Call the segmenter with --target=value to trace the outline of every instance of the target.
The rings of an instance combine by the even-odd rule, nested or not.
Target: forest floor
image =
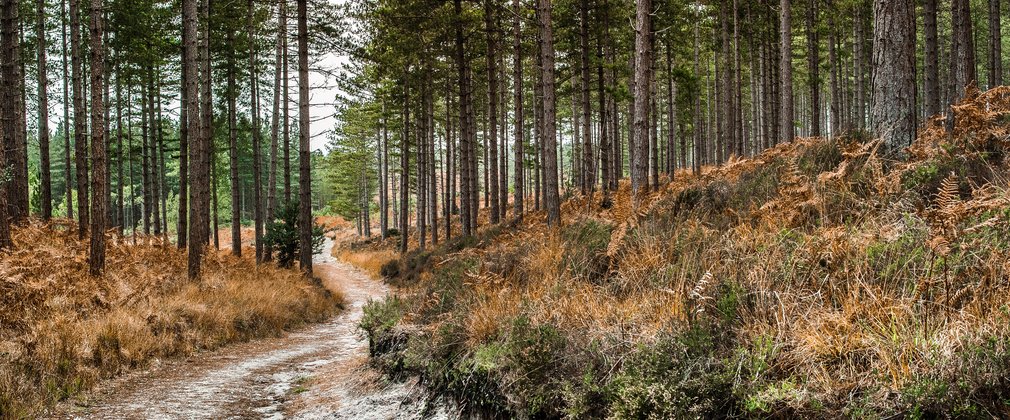
[[[759,154],[661,180],[658,190],[634,198],[626,181],[612,195],[612,205],[600,206],[600,195],[573,197],[562,204],[562,226],[547,227],[543,212],[530,212],[522,223],[485,224],[476,237],[446,241],[425,251],[413,251],[383,269],[388,281],[401,286],[401,294],[365,307],[362,325],[373,342],[371,363],[394,375],[420,375],[428,389],[473,411],[508,417],[629,418],[768,417],[861,418],[1010,418],[1010,280],[1010,153],[1010,86],[983,92],[974,91],[952,109],[956,123],[952,132],[945,131],[943,115],[928,119],[901,158],[879,154],[880,142],[858,133],[833,139],[807,138],[780,144]]]
[[[107,270],[101,277],[87,274],[87,241],[78,239],[74,222],[64,220],[42,221],[33,220],[12,230],[13,246],[0,254],[0,418],[47,416],[54,404],[77,396],[110,379],[166,362],[218,349],[226,345],[268,337],[276,337],[309,324],[325,321],[340,312],[344,297],[301,275],[299,271],[255,264],[251,258],[235,258],[225,251],[208,253],[203,266],[203,277],[195,281],[188,279],[186,253],[162,238],[143,236],[123,238],[108,233]]]
[[[357,327],[362,315],[361,309],[368,301],[385,297],[390,291],[388,287],[349,265],[336,260],[329,251],[335,243],[328,235],[323,252],[315,257],[314,270],[325,288],[344,296],[345,311],[322,323],[309,326],[283,336],[229,346],[216,351],[162,364],[130,374],[104,384],[93,393],[63,408],[64,414],[84,418],[226,418],[247,417],[270,418],[417,418],[425,410],[423,395],[412,382],[390,383],[367,365],[367,342]]]

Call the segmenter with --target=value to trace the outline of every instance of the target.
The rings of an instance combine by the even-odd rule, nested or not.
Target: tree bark
[[[37,44],[38,98],[38,137],[40,148],[41,190],[40,195],[42,219],[47,222],[52,216],[52,195],[50,151],[50,138],[48,118],[49,109],[47,88],[48,84],[46,52],[47,45],[46,38],[46,25],[45,0],[37,0],[37,17],[36,28]]]
[[[552,0],[538,0],[540,7],[540,23],[542,36],[540,48],[543,66],[543,136],[544,204],[547,214],[547,226],[557,226],[561,225],[560,214],[560,198],[558,186],[558,169],[556,134],[555,57],[552,23]]]
[[[237,132],[236,90],[234,36],[234,30],[229,29],[226,35],[226,42],[228,51],[226,63],[227,91],[227,110],[229,141],[229,160],[231,199],[231,251],[233,255],[240,257],[242,253],[240,190],[239,182]]]
[[[970,5],[968,0],[952,0],[951,5],[952,27],[950,69],[951,81],[949,89],[951,104],[958,101],[962,98],[966,86],[977,80],[975,68],[975,52],[972,23],[970,12]]]
[[[198,76],[199,66],[197,56],[198,52],[198,25],[197,0],[182,0],[183,24],[183,32],[185,41],[183,71],[185,77],[187,125],[187,131],[190,142],[188,161],[192,167],[188,170],[190,187],[188,200],[191,219],[188,225],[188,275],[191,280],[199,277],[206,240],[200,226],[207,224],[203,217],[203,208],[200,185],[207,182],[206,155],[202,140]]]
[[[90,83],[91,93],[91,150],[92,166],[91,229],[90,248],[88,261],[90,274],[96,276],[101,274],[105,267],[105,232],[107,225],[107,193],[108,163],[106,159],[105,119],[104,100],[104,67],[103,22],[104,0],[92,0],[90,14],[90,61],[91,79]]]
[[[307,0],[298,0],[298,61],[299,83],[299,192],[300,254],[300,267],[307,277],[311,277],[313,272],[312,265],[312,233],[313,223],[311,209],[311,181],[310,128],[308,56]]]
[[[1001,0],[988,0],[989,11],[988,15],[989,21],[989,46],[988,50],[989,68],[989,89],[1002,85],[1002,67],[1001,44],[1001,17],[1000,4]]]
[[[522,49],[521,44],[522,39],[521,26],[521,20],[522,12],[520,0],[513,0],[512,4],[513,8],[513,95],[515,124],[513,133],[514,139],[513,151],[514,155],[514,178],[513,211],[515,220],[521,220],[524,213],[524,158],[525,149],[524,140],[525,130],[524,126],[523,89]]]
[[[500,209],[499,183],[498,152],[498,95],[497,42],[497,30],[495,9],[491,0],[484,0],[485,28],[487,40],[487,52],[486,56],[488,80],[488,160],[486,164],[489,178],[488,185],[488,192],[490,196],[490,210],[489,217],[491,225],[499,223]]]
[[[914,2],[910,0],[874,0],[874,12],[873,85],[871,121],[874,133],[882,138],[886,153],[893,154],[900,153],[900,149],[910,144],[915,135],[915,29]]]
[[[86,235],[89,224],[88,195],[88,180],[86,135],[87,129],[86,111],[84,104],[84,94],[82,88],[82,63],[80,47],[81,43],[80,34],[80,19],[79,0],[70,0],[69,4],[71,44],[71,58],[73,93],[74,123],[74,146],[77,194],[78,224],[78,238],[83,240]]]
[[[809,135],[813,137],[817,137],[821,136],[820,118],[820,87],[819,64],[819,43],[816,25],[817,5],[817,0],[808,0],[806,29],[808,46],[808,69],[810,100],[810,130]]]
[[[582,156],[582,168],[581,193],[585,195],[595,189],[595,183],[594,158],[592,140],[592,128],[590,90],[591,82],[589,68],[589,7],[588,0],[579,0],[579,26],[580,60],[581,94],[582,130],[583,135]]]
[[[260,125],[260,102],[256,55],[256,37],[254,17],[255,11],[255,4],[253,0],[248,0],[247,7],[247,34],[249,45],[249,71],[252,114],[253,183],[254,207],[254,233],[256,262],[263,262],[264,250],[263,238],[264,220],[264,204],[262,194],[262,153]]]
[[[780,0],[780,72],[781,76],[780,85],[780,129],[779,142],[787,142],[792,141],[795,135],[793,101],[792,60],[791,11],[790,0]]]
[[[399,218],[400,240],[399,244],[401,255],[407,252],[408,239],[409,183],[409,155],[410,111],[409,107],[410,97],[410,91],[409,82],[404,80],[404,97],[402,113],[403,128],[400,145],[400,188]],[[404,72],[405,79],[409,73],[405,67]]]
[[[924,89],[923,101],[926,117],[939,113],[941,109],[940,89],[938,67],[937,0],[923,0],[924,55],[923,69],[924,77],[923,85]]]
[[[649,39],[652,1],[648,0],[636,0],[635,46],[634,63],[634,88],[633,93],[634,113],[634,133],[633,142],[629,147],[635,151],[635,159],[633,159],[632,180],[633,193],[638,194],[648,190],[649,122],[651,67],[652,58]]]

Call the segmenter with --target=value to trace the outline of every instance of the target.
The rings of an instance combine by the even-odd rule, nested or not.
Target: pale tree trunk
[[[560,226],[560,198],[558,186],[558,168],[556,140],[556,134],[555,58],[552,23],[552,0],[539,0],[540,10],[540,22],[542,37],[540,48],[543,66],[543,106],[544,110],[543,139],[544,195],[544,204],[547,214],[547,225],[552,226]]]
[[[873,132],[882,138],[886,152],[890,154],[900,154],[900,150],[911,143],[915,135],[915,27],[914,4],[913,0],[874,0],[874,44],[873,53],[872,98],[871,119]]]
[[[211,36],[210,17],[211,0],[202,0],[202,6],[200,10],[202,35],[200,48],[201,58],[201,100],[200,117],[201,123],[199,152],[202,156],[198,166],[202,167],[199,175],[206,175],[198,178],[195,186],[199,191],[200,199],[198,211],[201,212],[200,234],[191,239],[207,242],[213,237],[215,249],[219,248],[216,225],[218,221],[216,217],[211,218],[211,207],[212,193],[215,198],[213,207],[216,211],[216,163],[213,139],[212,59],[211,54]],[[211,220],[215,226],[212,233],[207,231],[211,228]]]
[[[94,276],[100,275],[105,269],[105,232],[107,225],[107,193],[108,163],[106,159],[105,116],[103,95],[104,71],[103,18],[104,0],[92,0],[90,18],[90,61],[91,79],[90,83],[92,104],[91,111],[91,154],[92,162],[91,231],[89,259],[89,273]]]

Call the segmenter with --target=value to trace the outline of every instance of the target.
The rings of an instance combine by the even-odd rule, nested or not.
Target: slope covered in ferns
[[[472,410],[509,416],[652,418],[806,416],[917,416],[996,417],[1010,415],[1010,287],[1006,257],[1010,203],[1006,150],[1010,128],[1010,87],[974,93],[954,107],[954,132],[946,132],[939,116],[927,121],[902,161],[881,158],[879,141],[855,135],[830,139],[808,138],[780,145],[751,158],[705,168],[700,175],[680,172],[656,191],[634,201],[623,183],[610,208],[600,208],[600,196],[571,198],[563,205],[563,227],[547,229],[542,215],[535,213],[514,229],[488,228],[476,239],[451,241],[434,251],[411,253],[385,267],[389,280],[407,286],[404,296],[370,304],[361,325],[370,336],[373,363],[394,374],[419,373],[435,396],[447,397]]]

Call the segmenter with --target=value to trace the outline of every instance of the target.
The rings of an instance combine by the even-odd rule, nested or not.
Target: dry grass
[[[339,293],[323,288],[294,271],[255,265],[249,258],[237,259],[223,253],[210,253],[204,264],[205,279],[195,283],[186,278],[186,255],[180,250],[155,238],[143,238],[137,246],[109,235],[108,272],[99,278],[87,275],[86,242],[77,241],[71,222],[60,221],[48,226],[34,220],[30,226],[14,229],[14,247],[0,254],[0,417],[34,416],[51,404],[90,387],[98,381],[146,364],[152,359],[185,355],[231,342],[281,334],[284,330],[332,316],[342,299]]]
[[[598,208],[599,196],[574,198],[563,205],[565,227],[548,229],[542,213],[531,214],[520,229],[504,231],[490,242],[436,259],[415,287],[402,324],[419,324],[422,338],[407,354],[439,360],[444,389],[483,407],[507,408],[518,413],[581,416],[594,414],[593,407],[581,412],[574,394],[596,395],[606,414],[635,417],[625,409],[644,400],[709,410],[698,400],[661,400],[669,395],[651,391],[628,391],[652,379],[614,380],[633,371],[626,359],[669,338],[701,327],[716,344],[701,346],[731,381],[726,404],[717,409],[744,415],[874,416],[953,413],[967,417],[1008,416],[1010,361],[1010,265],[1005,258],[1010,242],[1010,170],[1005,153],[1010,125],[1010,87],[974,94],[956,107],[957,123],[952,137],[943,132],[940,119],[929,120],[904,162],[881,159],[875,141],[799,139],[748,159],[736,159],[696,176],[683,171],[657,191],[632,201],[629,186],[622,182],[611,209]],[[541,365],[508,364],[501,348],[514,345],[519,322],[556,331],[563,341]],[[487,388],[473,389],[474,377],[485,378]],[[453,383],[453,374],[471,378],[468,384]],[[584,383],[586,372],[594,373],[595,388]],[[485,355],[493,350],[499,357],[489,366]],[[541,390],[536,378],[554,383]],[[602,237],[603,246],[586,245]],[[528,360],[530,348],[517,350]]]

